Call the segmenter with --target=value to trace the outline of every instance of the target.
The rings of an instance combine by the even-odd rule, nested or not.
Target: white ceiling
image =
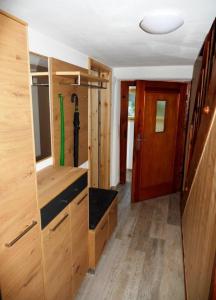
[[[29,26],[86,54],[102,61],[113,67],[140,66],[183,65],[192,65],[200,49],[205,36],[209,29],[216,15],[216,0],[123,0],[31,0],[0,0],[0,8],[5,10],[28,22]],[[175,32],[165,35],[151,35],[144,32],[139,28],[139,23],[145,14],[151,10],[168,9],[178,11],[183,15],[185,23],[182,27]]]

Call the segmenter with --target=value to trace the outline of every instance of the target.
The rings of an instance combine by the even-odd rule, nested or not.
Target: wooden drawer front
[[[78,195],[87,187],[87,173],[83,175],[72,184],[70,186],[57,196],[45,206],[41,209],[41,226],[43,230],[61,211]]]
[[[88,269],[88,249],[86,244],[84,247],[78,248],[81,246],[78,243],[77,247],[79,250],[79,254],[74,261],[72,268],[73,268],[72,286],[73,288],[73,298],[76,295],[79,288],[80,287],[83,280]]]
[[[110,238],[117,225],[117,211],[118,213],[117,206],[117,198],[115,198],[109,210],[109,236]]]
[[[77,197],[71,204],[71,225],[72,247],[72,257],[73,263],[79,255],[80,250],[86,250],[87,252],[88,246],[88,196],[83,197]]]
[[[72,230],[74,229],[72,228],[79,226],[81,222],[87,221],[88,224],[88,196],[86,195],[87,191],[87,189],[86,188],[83,192],[74,199],[70,206],[71,206],[71,218]]]
[[[71,254],[71,235],[70,216],[69,207],[66,207],[42,232],[43,253],[44,265],[45,290],[46,298],[48,300],[66,300],[71,299],[72,289],[72,272],[71,263],[72,259]]]
[[[72,259],[73,263],[75,261],[77,256],[79,256],[79,251],[80,253],[81,249],[88,249],[88,223],[86,219],[85,221],[84,221],[73,228],[72,233]]]
[[[4,250],[1,254],[1,262],[0,266],[1,276],[1,286],[2,298],[5,300],[28,300],[32,299],[33,300],[44,299],[43,280],[43,275],[41,263],[41,251],[39,233],[39,227],[40,226],[36,225],[13,245],[14,246],[8,248],[4,246]]]
[[[72,234],[71,232],[72,238],[72,260],[73,278],[72,282],[73,288],[73,295],[75,296],[88,269],[88,196],[84,196],[80,195],[71,204],[71,224]]]
[[[96,265],[102,253],[108,239],[108,215],[106,214],[102,219],[98,225],[95,231],[95,265]]]

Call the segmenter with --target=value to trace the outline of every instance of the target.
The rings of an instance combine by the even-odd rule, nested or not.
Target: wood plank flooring
[[[103,255],[97,267],[95,275],[87,274],[85,279],[77,296],[76,300],[163,300],[185,300],[184,289],[183,267],[182,256],[182,245],[180,225],[179,195],[175,194],[158,198],[135,204],[130,204],[130,183],[127,182],[126,185],[119,188],[119,220],[117,228],[110,241],[107,245]]]

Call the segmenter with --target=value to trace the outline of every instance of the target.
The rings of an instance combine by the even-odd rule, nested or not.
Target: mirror
[[[30,53],[30,60],[31,82],[32,103],[33,111],[33,118],[34,130],[35,146],[36,160],[37,162],[51,156],[51,143],[50,120],[50,112],[49,89],[48,62],[48,58],[34,53]]]

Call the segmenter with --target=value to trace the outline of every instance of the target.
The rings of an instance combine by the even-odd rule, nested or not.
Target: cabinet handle
[[[25,230],[22,231],[18,236],[8,243],[5,244],[6,247],[11,247],[19,240],[29,231],[37,224],[37,223],[38,222],[33,220],[31,225],[28,225]]]
[[[50,231],[54,231],[63,223],[65,219],[69,216],[68,213],[54,226],[54,227],[50,229]]]
[[[101,230],[103,230],[107,224],[107,222],[105,222],[101,228]]]
[[[85,195],[82,199],[77,202],[77,205],[79,205],[84,201],[85,197]]]

